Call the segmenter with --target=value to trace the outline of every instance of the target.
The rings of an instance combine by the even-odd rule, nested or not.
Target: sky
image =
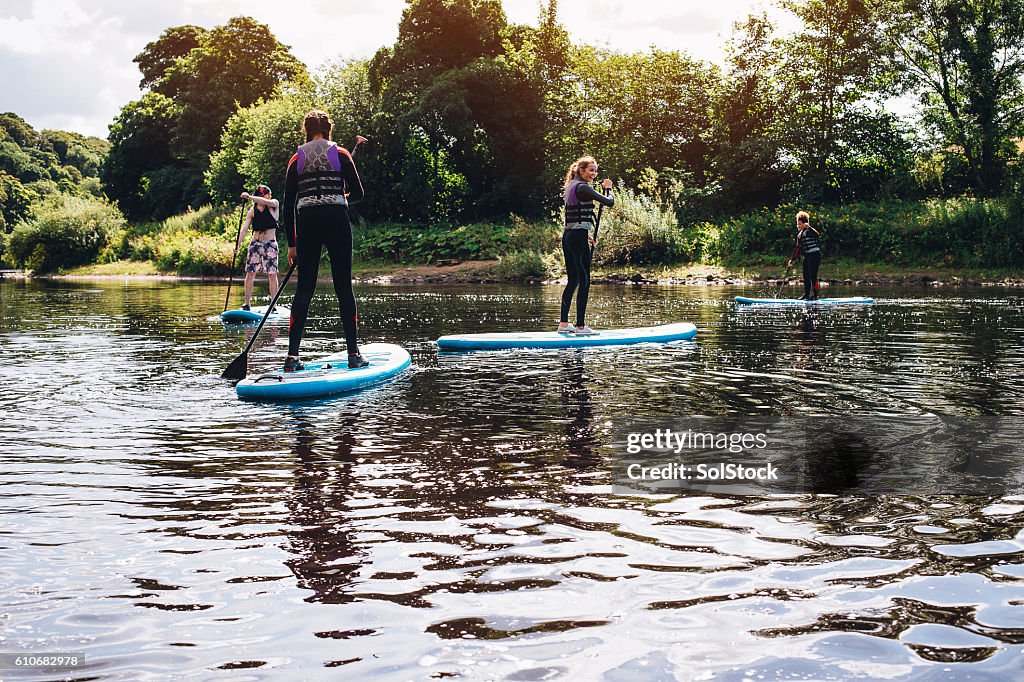
[[[394,44],[405,0],[305,0],[300,3],[275,0],[1,0],[0,5],[0,73],[4,74],[0,93],[0,112],[13,111],[35,128],[68,130],[106,138],[109,125],[123,105],[142,96],[138,86],[140,74],[131,59],[168,27],[192,23],[210,29],[235,16],[247,15],[265,24],[312,71],[329,60],[371,57],[379,47]],[[574,40],[627,52],[647,50],[651,45],[664,49],[684,51],[697,58],[721,63],[733,23],[752,13],[768,12],[784,30],[793,28],[795,21],[767,0],[558,0],[559,18]],[[539,0],[502,0],[509,22],[536,25],[539,11]]]

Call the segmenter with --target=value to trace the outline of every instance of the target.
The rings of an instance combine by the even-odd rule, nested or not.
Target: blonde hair
[[[584,155],[571,164],[566,175],[563,185],[563,190],[573,180],[578,173],[581,167],[583,168],[587,167],[591,163],[597,164],[596,159],[590,155]]]
[[[330,140],[333,128],[333,124],[328,114],[321,110],[314,109],[308,112],[305,116],[302,124],[305,134],[307,142],[311,141],[316,134],[322,135],[325,139]]]
[[[804,223],[809,225],[809,214],[804,211],[799,211],[796,215],[796,219],[798,223]]]

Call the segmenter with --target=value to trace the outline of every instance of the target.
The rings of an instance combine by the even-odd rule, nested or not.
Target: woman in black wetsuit
[[[595,333],[584,321],[589,293],[592,250],[597,241],[590,234],[590,228],[596,224],[595,201],[607,206],[615,205],[611,194],[612,181],[608,178],[603,181],[603,194],[596,191],[592,186],[598,174],[598,164],[592,156],[583,156],[571,165],[566,176],[563,191],[565,210],[565,227],[562,237],[562,245],[568,280],[561,299],[560,322],[557,329],[559,333],[572,333],[578,336],[591,335]],[[578,289],[575,327],[567,321],[573,295]]]
[[[288,243],[288,263],[296,266],[298,273],[297,291],[292,302],[288,354],[284,368],[285,372],[298,371],[304,367],[299,358],[299,348],[317,281],[320,256],[325,246],[330,259],[333,283],[338,302],[347,345],[349,369],[368,365],[359,352],[357,342],[357,309],[352,286],[352,235],[347,205],[356,203],[364,197],[364,191],[351,154],[331,141],[332,123],[327,113],[314,109],[306,114],[303,123],[306,140],[289,162],[286,173],[284,205],[281,217]]]

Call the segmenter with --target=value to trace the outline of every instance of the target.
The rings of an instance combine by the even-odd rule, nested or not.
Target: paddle
[[[592,252],[596,250],[596,244],[598,237],[598,233],[602,214],[604,206],[603,202],[599,204],[598,210],[595,222],[594,241],[595,243]]]
[[[233,278],[234,269],[237,256],[241,241],[236,235],[236,244],[229,272],[229,283],[225,299],[223,312],[227,311],[227,309]],[[245,213],[247,202],[242,204],[241,211],[240,211],[237,231],[240,232]]]
[[[789,264],[783,277],[780,282],[778,289],[774,294],[773,298],[778,298],[781,296],[782,290],[787,282],[789,273],[792,268],[792,264]]]
[[[231,362],[221,376],[222,379],[230,380],[236,383],[245,377],[247,373],[247,355],[262,328],[269,317],[295,268],[292,263],[280,284],[278,290],[271,301],[263,317],[242,353]]]

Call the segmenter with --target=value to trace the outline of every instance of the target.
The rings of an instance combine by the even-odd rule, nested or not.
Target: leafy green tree
[[[170,28],[134,58],[143,74],[142,84],[153,88],[141,99],[126,106],[111,126],[110,140],[112,148],[102,174],[105,189],[133,219],[163,217],[204,202],[208,198],[204,175],[210,167],[210,155],[217,149],[225,123],[238,108],[250,106],[270,96],[285,82],[306,79],[305,67],[273,36],[268,27],[247,17],[234,17],[225,24],[208,31],[191,26]]]
[[[23,220],[28,216],[33,200],[33,195],[25,187],[18,178],[0,170],[0,232],[8,232],[19,222]]]
[[[576,100],[574,118],[578,153],[593,152],[607,172],[624,179],[627,184],[636,185],[652,172],[701,186],[708,180],[711,169],[711,141],[713,105],[722,83],[718,68],[693,59],[683,53],[653,49],[650,53],[625,54],[596,50],[588,58],[574,60],[572,74],[581,94]]]
[[[715,105],[714,164],[720,188],[720,206],[732,209],[747,208],[776,204],[789,167],[784,163],[780,135],[780,114],[784,104],[782,88],[778,78],[782,55],[778,41],[774,36],[774,26],[763,13],[759,16],[750,15],[745,21],[734,24],[734,35],[727,45],[729,70]]]
[[[990,197],[1000,191],[1009,162],[1019,157],[1013,139],[1024,134],[1024,3],[1020,0],[896,0],[888,3],[876,0],[874,7],[897,66],[901,68],[907,89],[917,94],[923,107],[924,123],[938,134],[940,141],[936,153],[947,158],[945,165],[955,165],[958,157],[966,166],[966,178],[977,194]]]
[[[224,124],[237,108],[250,106],[262,98],[270,97],[279,84],[306,76],[305,66],[290,53],[288,47],[280,43],[267,27],[248,17],[234,17],[227,24],[200,35],[198,46],[172,64],[161,79],[154,83],[153,90],[169,97],[181,108],[175,123],[172,142],[179,153],[205,166],[206,157],[215,150]]]
[[[210,32],[203,28],[191,25],[184,25],[166,29],[158,39],[147,44],[142,51],[133,59],[143,76],[139,84],[140,90],[153,87],[165,79],[169,70],[181,59],[187,57],[193,49],[199,48],[202,40]]]
[[[110,127],[111,150],[101,170],[101,179],[107,195],[118,204],[128,218],[134,220],[169,215],[177,211],[175,205],[158,212],[156,195],[166,196],[166,191],[153,184],[160,169],[173,168],[179,163],[172,154],[169,141],[179,108],[167,96],[151,91],[138,100],[125,105]],[[190,198],[181,195],[177,203],[183,206],[189,204]]]
[[[394,47],[379,50],[369,65],[368,82],[381,107],[372,124],[376,155],[376,175],[385,180],[378,205],[387,206],[392,217],[418,221],[451,220],[477,214],[488,207],[475,205],[469,184],[489,176],[481,164],[489,158],[487,137],[502,134],[486,118],[495,112],[484,110],[495,105],[494,101],[483,103],[476,92],[472,93],[466,87],[483,88],[503,105],[515,108],[518,91],[498,92],[479,75],[486,72],[508,86],[510,71],[493,61],[502,54],[507,25],[499,0],[409,0],[399,25],[399,35]]]
[[[842,196],[844,179],[861,160],[879,154],[871,145],[875,139],[868,132],[895,122],[883,110],[880,100],[886,90],[888,73],[884,66],[884,47],[880,41],[875,17],[863,0],[783,0],[783,6],[792,11],[803,23],[803,30],[785,44],[785,58],[779,76],[786,98],[783,116],[788,153],[796,159],[800,180],[799,187],[806,199],[836,200]],[[898,133],[885,136],[885,143],[898,137]]]

